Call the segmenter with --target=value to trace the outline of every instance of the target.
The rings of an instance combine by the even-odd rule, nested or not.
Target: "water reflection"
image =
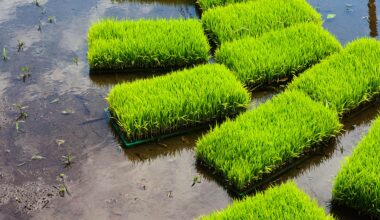
[[[112,3],[143,3],[148,4],[157,3],[165,5],[177,5],[175,6],[182,5],[186,5],[191,6],[195,4],[195,1],[191,0],[111,0]]]
[[[369,16],[369,20],[370,36],[373,37],[377,37],[378,35],[377,22],[376,7],[376,0],[369,0],[368,5]]]

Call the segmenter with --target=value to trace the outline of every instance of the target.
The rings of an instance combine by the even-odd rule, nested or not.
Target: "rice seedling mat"
[[[336,53],[294,79],[289,86],[288,90],[298,90],[303,92],[309,96],[314,100],[322,103],[337,111],[341,115],[354,110],[366,103],[374,99],[380,92],[380,41],[373,39],[362,38],[354,41],[348,44],[340,53]]]
[[[380,218],[380,137],[380,118],[378,117],[373,123],[368,133],[359,143],[350,157],[345,159],[341,169],[338,173],[334,181],[333,188],[333,202],[340,205],[351,207],[359,211],[371,215],[376,218]]]
[[[250,94],[229,70],[225,66],[218,64],[207,64],[184,70],[170,73],[170,74],[146,80],[139,80],[129,83],[125,83],[114,86],[109,93],[107,99],[112,117],[116,122],[119,129],[124,135],[125,142],[132,143],[138,142],[142,140],[153,140],[168,134],[177,132],[183,129],[187,130],[201,125],[213,123],[219,120],[223,120],[228,117],[234,117],[240,112],[246,110],[250,101]]]
[[[133,69],[146,69],[159,68],[166,69],[182,67],[207,62],[209,57],[209,45],[200,21],[193,19],[182,19],[130,20],[105,19],[93,24],[88,33],[88,60],[91,69],[96,70],[109,69],[107,70]]]
[[[317,144],[330,139],[340,132],[342,125],[340,124],[338,114],[333,110],[327,108],[320,103],[315,102],[301,92],[295,91],[288,91],[277,96],[254,109],[240,115],[233,121],[229,120],[218,126],[198,140],[195,149],[197,159],[214,171],[224,177],[229,184],[239,192],[243,192],[249,189],[268,175],[274,174],[285,167],[290,162],[303,156],[305,152],[309,151]]]
[[[311,23],[305,23],[280,30],[268,32],[257,38],[249,37],[231,42],[224,43],[215,53],[216,61],[225,65],[235,73],[239,80],[251,88],[257,88],[266,85],[277,84],[285,78],[287,79],[303,71],[328,56],[341,50],[341,45],[330,33],[326,31],[319,25]]]
[[[278,219],[295,220],[304,220],[327,219],[335,219],[330,215],[326,215],[324,209],[319,207],[316,200],[311,200],[307,194],[298,188],[294,182],[290,181],[278,186],[274,186],[262,192],[258,193],[254,196],[248,196],[239,201],[236,201],[223,210],[217,211],[208,215],[199,217],[200,220],[205,220],[238,219],[276,220]]]
[[[219,45],[226,42],[239,39],[250,36],[253,37],[257,37],[269,31],[282,29],[293,25],[308,22],[319,24],[321,24],[321,16],[304,0],[278,0],[274,1],[266,0],[257,0],[244,3],[239,3],[228,5],[224,7],[217,7],[204,12],[201,19],[206,32],[215,44]]]

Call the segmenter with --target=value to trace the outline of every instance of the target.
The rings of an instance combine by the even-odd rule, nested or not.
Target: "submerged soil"
[[[122,150],[107,121],[104,112],[107,105],[104,99],[111,86],[117,83],[153,76],[141,73],[90,74],[86,59],[87,43],[87,31],[92,22],[105,17],[131,18],[180,17],[199,17],[194,2],[185,0],[131,0],[127,1],[93,0],[82,1],[72,0],[40,0],[38,6],[30,1],[15,0],[11,1],[0,0],[0,49],[7,48],[7,61],[0,61],[0,219],[189,219],[226,207],[234,198],[208,174],[195,165],[194,150],[195,142],[206,130],[164,140],[160,143],[147,144],[128,150]],[[349,155],[361,137],[365,135],[380,106],[376,105],[345,120],[345,130],[331,146],[325,147],[311,159],[279,178],[274,184],[291,178],[311,196],[317,199],[322,207],[343,219],[359,219],[352,210],[331,208],[331,181],[336,174],[344,157]],[[310,0],[311,4],[321,12],[326,20],[324,26],[344,44],[356,38],[364,36],[377,37],[379,25],[378,15],[379,11],[374,0],[353,0],[346,2],[338,1]],[[254,93],[252,108],[274,95],[273,90]],[[71,164],[65,165],[62,157],[74,157]],[[326,19],[328,14],[336,14],[335,19]],[[18,41],[25,45],[18,51]],[[194,178],[201,180],[194,183]]]

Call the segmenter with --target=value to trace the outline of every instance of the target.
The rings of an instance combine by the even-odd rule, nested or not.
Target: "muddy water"
[[[193,2],[185,0],[129,0],[125,1],[97,0],[78,1],[74,0],[41,0],[38,6],[29,1],[14,0],[10,1],[0,0],[0,49],[7,48],[7,62],[0,61],[0,219],[189,219],[224,207],[232,201],[232,197],[212,178],[196,167],[193,150],[195,141],[206,130],[166,140],[158,144],[149,144],[123,151],[108,124],[103,109],[107,107],[104,98],[113,84],[152,76],[150,74],[131,73],[127,75],[123,73],[102,75],[90,74],[86,60],[87,43],[86,34],[91,23],[103,17],[131,18],[180,17],[190,18],[199,16]],[[367,130],[379,107],[378,106],[347,120],[346,131],[336,140],[337,144],[326,147],[322,153],[280,179],[295,179],[299,186],[318,200],[327,211],[339,212],[330,208],[331,180],[339,168],[339,164],[343,157],[350,154],[354,146]],[[319,10],[325,18],[329,14],[337,14],[334,19],[326,20],[324,25],[344,43],[361,36],[377,36],[379,25],[376,15],[380,13],[375,1],[353,0],[349,2],[319,0],[310,0],[311,4]],[[272,96],[274,91],[255,93],[252,107]],[[63,165],[62,157],[66,155],[74,155],[73,163],[68,166]],[[58,189],[67,186],[68,193],[61,197]],[[24,48],[18,52],[18,40],[24,42]],[[21,67],[30,67],[29,74],[21,71]],[[344,220],[355,216],[339,214]],[[194,177],[199,177],[201,182],[193,184]],[[63,178],[57,176],[64,174]]]

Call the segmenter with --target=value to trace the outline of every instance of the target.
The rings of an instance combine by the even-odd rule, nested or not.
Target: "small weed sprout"
[[[76,56],[75,55],[72,59],[72,63],[78,65],[78,57]]]
[[[41,5],[39,1],[40,0],[34,0],[33,4],[38,7],[41,7]]]
[[[18,42],[18,52],[22,51],[24,49],[25,43],[21,40],[17,40]]]
[[[16,121],[19,121],[27,118],[28,116],[27,112],[25,111],[28,107],[29,106],[24,106],[21,104],[14,104],[14,105],[17,109],[19,112],[18,117],[17,115]]]
[[[8,59],[7,54],[7,49],[5,48],[3,48],[2,53],[2,57],[3,61],[6,61]]]
[[[48,22],[51,23],[55,23],[56,21],[55,16],[48,16]]]
[[[64,163],[65,167],[71,166],[72,163],[74,163],[74,159],[75,157],[70,153],[67,154],[63,156],[62,157],[62,162]]]
[[[30,67],[29,66],[25,66],[21,68],[21,74],[19,74],[17,78],[22,80],[24,83],[26,80],[26,79],[31,77],[30,71]]]
[[[201,179],[199,175],[195,175],[197,176],[194,176],[192,186],[191,184],[192,188],[195,184],[200,183],[201,183]]]

